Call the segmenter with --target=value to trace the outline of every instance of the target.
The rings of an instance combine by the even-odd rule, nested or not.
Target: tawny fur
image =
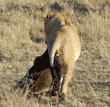
[[[77,60],[80,55],[81,51],[81,46],[76,27],[72,24],[66,15],[62,13],[58,13],[51,15],[50,13],[46,13],[44,16],[45,28],[46,37],[46,41],[48,49],[49,57],[50,61],[50,65],[54,68],[54,59],[55,57],[58,61],[58,63],[61,67],[60,76],[61,77],[60,80],[57,81],[59,85],[58,90],[61,94],[61,95],[65,97],[64,100],[67,100],[67,89],[68,83],[72,77],[75,61]]]

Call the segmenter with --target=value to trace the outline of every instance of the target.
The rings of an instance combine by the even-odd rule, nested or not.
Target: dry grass
[[[110,107],[110,1],[108,0],[50,0],[52,1],[46,0],[2,0],[0,3],[0,107],[25,107],[54,106],[59,107],[57,106],[70,107]],[[68,101],[65,105],[55,104],[50,105],[53,103],[50,98],[39,104],[36,100],[38,99],[27,99],[19,96],[15,93],[10,93],[10,89],[15,85],[17,80],[23,77],[28,70],[32,65],[35,58],[40,55],[46,50],[46,46],[44,43],[45,35],[44,30],[43,17],[42,19],[43,13],[48,12],[48,11],[55,12],[55,11],[64,12],[78,29],[80,39],[82,46],[82,50],[81,55],[77,62],[76,61],[73,77],[70,82],[68,88]]]

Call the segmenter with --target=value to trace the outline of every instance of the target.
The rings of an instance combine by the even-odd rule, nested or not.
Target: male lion
[[[76,27],[71,23],[67,16],[62,13],[57,13],[52,15],[49,13],[45,13],[43,17],[44,17],[45,27],[46,38],[46,42],[48,49],[49,57],[50,61],[50,65],[54,68],[55,65],[54,62],[56,59],[61,68],[57,73],[59,72],[60,74],[60,78],[59,78],[56,76],[58,86],[56,88],[55,86],[53,87],[57,89],[53,92],[55,93],[59,92],[59,97],[62,99],[59,101],[66,101],[67,99],[67,89],[68,83],[72,77],[75,61],[77,60],[80,55],[81,50],[81,46]],[[56,71],[52,71],[55,73],[55,76],[56,74]]]

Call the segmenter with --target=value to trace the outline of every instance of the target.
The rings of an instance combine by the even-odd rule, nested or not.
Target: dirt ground
[[[105,107],[110,107],[110,1],[108,0],[50,0],[2,0],[0,3],[0,107],[48,107]],[[79,37],[81,42],[81,54],[78,60],[76,61],[73,76],[68,86],[68,92],[67,99],[68,99],[66,104],[61,104],[56,100],[43,96],[40,104],[36,98],[27,99],[20,96],[14,92],[10,92],[10,89],[16,84],[17,80],[22,78],[33,64],[34,59],[38,56],[42,55],[44,51],[48,48],[44,42],[45,38],[44,27],[43,14],[47,12],[51,12],[55,13],[57,11],[62,12],[66,14],[74,25],[75,25],[78,30]]]

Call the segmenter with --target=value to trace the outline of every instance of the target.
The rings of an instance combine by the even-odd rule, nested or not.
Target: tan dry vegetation
[[[59,103],[50,105],[52,103],[51,99],[46,100],[40,104],[35,101],[31,99],[27,100],[26,98],[19,97],[18,95],[10,93],[9,90],[15,85],[17,80],[23,77],[28,70],[32,65],[35,58],[40,55],[46,50],[46,46],[43,42],[45,38],[44,28],[43,17],[42,17],[44,13],[49,11],[54,12],[56,11],[63,12],[68,16],[71,21],[76,27],[78,30],[79,35],[82,47],[81,54],[80,58],[76,61],[73,76],[68,86],[68,102],[64,105],[59,105],[65,107],[69,106],[70,107],[110,107],[110,1],[108,0],[50,0],[52,1],[46,0],[4,0],[0,2],[0,94],[0,107],[15,107],[30,107],[46,106],[58,106]]]

